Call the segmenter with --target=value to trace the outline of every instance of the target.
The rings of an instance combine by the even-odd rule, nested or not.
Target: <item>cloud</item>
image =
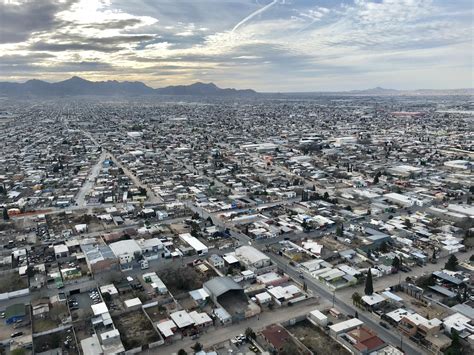
[[[6,29],[0,18],[0,51],[13,57],[0,57],[4,61],[0,77],[20,77],[19,66],[25,66],[28,75],[37,69],[39,75],[55,77],[78,71],[98,79],[125,78],[153,83],[182,84],[197,80],[214,81],[225,86],[252,87],[261,90],[309,90],[340,89],[352,85],[360,87],[401,85],[399,78],[406,80],[405,87],[422,86],[469,86],[472,69],[472,5],[466,0],[451,2],[436,0],[361,0],[326,1],[298,0],[289,1],[251,0],[236,1],[188,0],[91,0],[61,1],[27,1],[21,8],[9,5],[8,22],[23,20]],[[417,69],[421,76],[416,76],[416,82],[412,80]],[[37,22],[28,20],[35,16],[39,14]],[[397,80],[393,78],[392,72],[397,72]]]
[[[27,40],[34,32],[51,30],[62,22],[56,18],[56,14],[69,8],[74,4],[75,0],[60,1],[58,0],[43,0],[39,1],[29,0],[13,2],[4,1],[0,3],[0,43],[17,43]]]

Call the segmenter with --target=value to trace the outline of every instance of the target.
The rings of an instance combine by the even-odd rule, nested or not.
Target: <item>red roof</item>
[[[270,325],[262,331],[263,336],[264,336],[268,343],[269,343],[276,349],[281,349],[284,345],[290,338],[290,334],[282,327],[278,325]]]

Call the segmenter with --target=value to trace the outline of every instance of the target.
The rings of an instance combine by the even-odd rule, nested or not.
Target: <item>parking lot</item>
[[[81,320],[90,318],[92,315],[91,305],[95,304],[100,302],[100,298],[96,298],[96,300],[91,299],[89,291],[83,293],[71,295],[68,299],[71,312],[73,320]]]

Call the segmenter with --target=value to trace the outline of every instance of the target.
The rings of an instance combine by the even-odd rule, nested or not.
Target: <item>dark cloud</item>
[[[54,58],[54,55],[46,53],[36,52],[38,53],[31,53],[27,55],[6,55],[0,56],[0,66],[9,65],[13,65],[30,64],[39,62],[49,59]]]
[[[0,2],[0,43],[15,43],[22,42],[28,39],[33,32],[44,31],[57,27],[60,23],[54,16],[59,12],[68,9],[77,0],[70,0],[63,2],[56,0],[40,0],[36,1],[26,1],[21,4],[11,4],[4,2]]]
[[[139,19],[125,19],[121,20],[106,21],[102,23],[93,23],[81,26],[84,28],[95,29],[100,29],[104,30],[109,29],[123,29],[128,27],[137,25],[142,23],[143,22]]]
[[[59,42],[37,42],[31,45],[30,49],[32,50],[58,52],[61,51],[76,50],[106,52],[114,52],[123,49],[125,44],[136,43],[153,39],[155,36],[143,35],[129,35],[106,37],[87,37],[65,34],[57,34],[51,38],[54,40],[59,40]]]
[[[114,52],[118,50],[123,49],[123,47],[109,46],[105,46],[97,44],[77,43],[54,43],[42,42],[38,42],[33,44],[30,48],[30,50],[47,51],[53,52],[74,51],[89,51],[110,52]]]

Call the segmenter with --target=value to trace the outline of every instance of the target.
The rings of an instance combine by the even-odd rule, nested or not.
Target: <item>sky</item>
[[[153,87],[199,82],[213,82],[222,87],[249,88],[266,92],[355,90],[376,87],[399,89],[444,89],[473,87],[474,13],[473,0],[0,0],[0,81],[24,81],[35,78],[50,81],[63,80],[75,75],[94,81],[111,80],[141,81]]]

